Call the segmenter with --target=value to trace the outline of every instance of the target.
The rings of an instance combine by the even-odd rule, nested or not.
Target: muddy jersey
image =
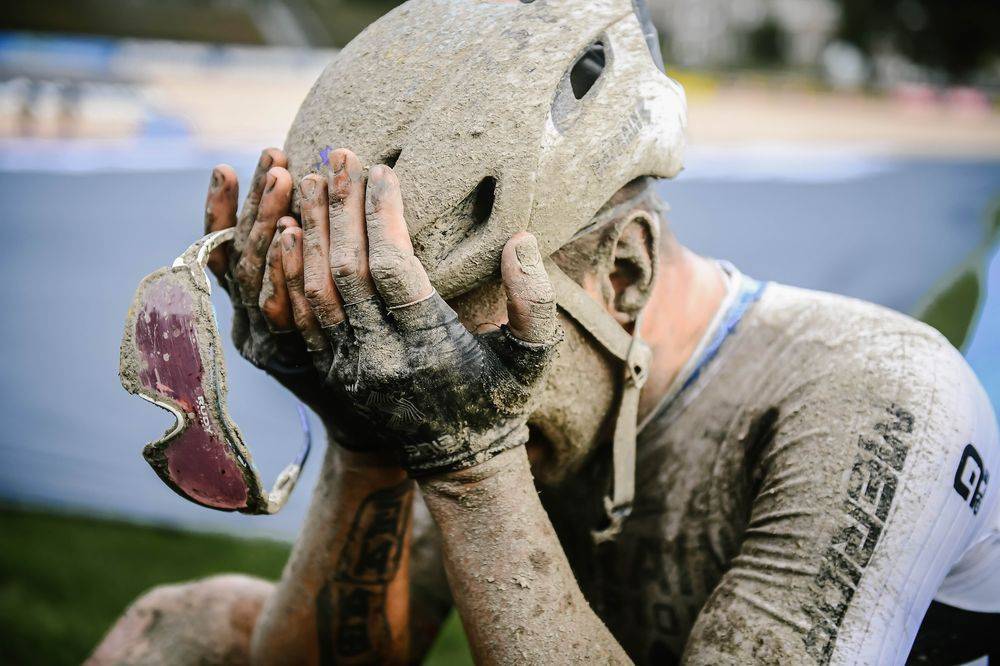
[[[934,330],[898,313],[856,300],[777,285],[758,285],[734,273],[736,298],[730,298],[676,394],[656,412],[642,430],[638,449],[636,506],[617,542],[594,547],[587,532],[601,512],[593,499],[607,482],[606,455],[597,455],[589,468],[568,486],[541,492],[585,595],[633,659],[648,664],[839,663],[882,664],[903,663],[931,599],[979,612],[1000,612],[1000,525],[995,472],[1000,460],[996,420],[984,391],[960,355]]]

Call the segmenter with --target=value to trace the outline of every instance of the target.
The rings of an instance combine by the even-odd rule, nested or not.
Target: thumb
[[[549,343],[555,338],[557,328],[556,308],[553,288],[545,270],[535,237],[528,232],[520,232],[511,238],[504,247],[501,260],[501,276],[507,295],[508,327],[515,338],[529,343]]]

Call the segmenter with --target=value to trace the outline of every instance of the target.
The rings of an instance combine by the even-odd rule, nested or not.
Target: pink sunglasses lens
[[[136,318],[134,342],[139,363],[138,374],[139,383],[150,392],[179,406],[188,416],[182,432],[171,440],[161,454],[163,461],[150,461],[161,476],[167,477],[180,493],[201,504],[224,510],[237,510],[247,506],[249,491],[241,465],[219,429],[217,418],[211,408],[203,386],[206,370],[203,366],[200,344],[197,331],[194,296],[175,273],[167,272],[145,284]],[[203,335],[202,340],[210,340],[209,336]]]

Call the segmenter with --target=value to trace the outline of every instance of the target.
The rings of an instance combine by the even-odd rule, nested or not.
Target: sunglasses
[[[163,437],[144,446],[143,456],[168,487],[192,502],[217,510],[257,514],[273,514],[280,510],[290,496],[311,449],[311,433],[303,405],[297,405],[305,441],[296,459],[280,473],[270,493],[266,493],[241,432],[229,415],[226,404],[226,372],[214,309],[210,299],[210,285],[205,270],[210,252],[235,237],[233,228],[203,236],[169,266],[156,271],[141,281],[129,311],[121,347],[120,375],[123,388],[172,413],[176,421]]]

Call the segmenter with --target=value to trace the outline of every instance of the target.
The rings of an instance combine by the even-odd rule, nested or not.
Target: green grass
[[[991,207],[992,211],[987,218],[985,232],[981,243],[973,249],[964,261],[935,285],[915,309],[914,316],[939,330],[957,349],[962,350],[969,341],[977,323],[985,297],[986,272],[991,258],[1000,239],[1000,201]]]
[[[134,598],[154,585],[189,580],[220,573],[243,573],[276,580],[291,548],[288,544],[264,539],[247,539],[136,525],[125,522],[88,518],[0,507],[0,664],[78,664],[87,656],[111,624]],[[427,664],[467,664],[471,662],[459,621],[449,618]]]

